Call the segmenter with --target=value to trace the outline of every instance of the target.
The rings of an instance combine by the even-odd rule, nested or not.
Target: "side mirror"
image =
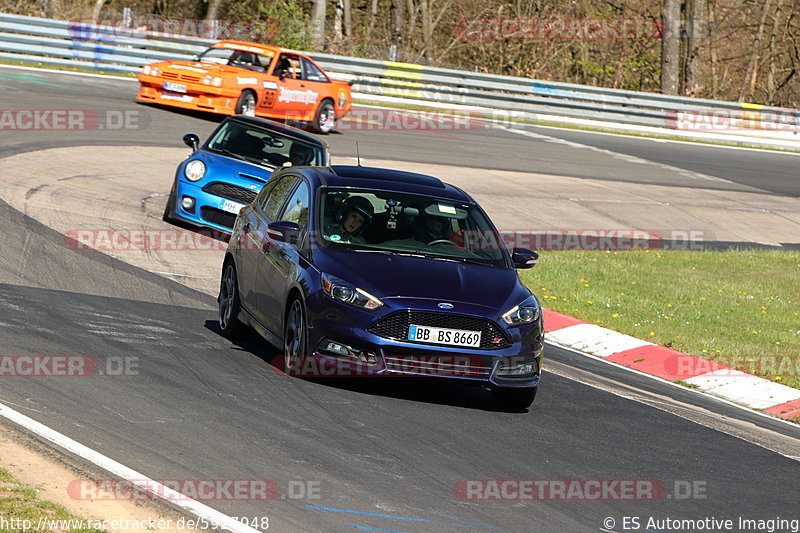
[[[514,248],[512,252],[512,261],[516,269],[524,269],[531,268],[537,264],[539,256],[537,252],[529,249],[521,248]]]
[[[268,224],[267,229],[267,233],[273,240],[290,244],[297,244],[301,230],[299,225],[297,223],[286,221],[279,221]]]
[[[184,143],[195,151],[197,152],[200,140],[199,136],[193,133],[186,133],[182,139]]]

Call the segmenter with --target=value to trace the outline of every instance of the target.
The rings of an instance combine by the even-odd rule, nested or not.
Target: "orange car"
[[[275,118],[307,123],[316,131],[327,133],[334,128],[336,119],[343,117],[351,107],[350,83],[331,80],[316,63],[304,54],[274,46],[240,41],[223,41],[215,44],[192,61],[166,61],[145,65],[139,75],[140,90],[136,100],[189,109],[230,115],[237,114]]]

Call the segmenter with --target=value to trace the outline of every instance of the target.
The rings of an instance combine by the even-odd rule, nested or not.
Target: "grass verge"
[[[627,251],[552,251],[542,253],[540,263],[535,269],[521,272],[522,279],[537,295],[545,307],[636,337],[710,360],[796,388],[800,388],[800,253],[775,250],[698,251],[674,250],[631,250]]]
[[[87,533],[101,533],[105,530],[73,527],[85,521],[69,512],[63,506],[47,501],[38,499],[36,490],[26,486],[15,480],[7,470],[0,469],[0,532],[7,533],[20,533],[35,530],[39,533],[56,532]],[[60,521],[56,523],[51,521]]]

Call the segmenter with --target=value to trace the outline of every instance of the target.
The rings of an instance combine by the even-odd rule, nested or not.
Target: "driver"
[[[298,142],[294,142],[290,148],[289,159],[293,166],[304,166],[310,164],[313,157],[313,147]]]
[[[365,244],[366,242],[362,235],[363,231],[370,223],[374,213],[374,209],[371,202],[367,198],[360,196],[351,196],[344,201],[338,210],[335,218],[336,222],[327,229],[326,234],[331,241],[342,242],[356,244]]]
[[[416,240],[421,242],[428,243],[439,240],[448,240],[450,235],[450,218],[427,214],[423,209],[418,218],[414,234]]]

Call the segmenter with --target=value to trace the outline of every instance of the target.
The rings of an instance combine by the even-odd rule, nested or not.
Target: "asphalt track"
[[[232,344],[217,333],[213,298],[99,253],[77,252],[64,246],[63,235],[0,203],[0,354],[82,354],[104,362],[126,358],[137,363],[136,375],[96,375],[79,378],[1,378],[0,401],[155,479],[273,479],[285,490],[294,482],[319,484],[319,498],[279,498],[271,502],[211,501],[210,506],[234,516],[268,516],[273,531],[522,531],[571,532],[604,530],[604,518],[614,517],[621,532],[623,516],[690,519],[717,518],[798,518],[800,429],[550,345],[541,391],[530,412],[495,411],[485,390],[452,383],[370,380],[307,381],[283,377],[269,363],[275,355],[253,340]],[[47,147],[94,144],[144,144],[175,146],[186,130],[208,135],[215,121],[131,103],[134,85],[99,79],[0,71],[0,108],[92,109],[96,113],[118,109],[141,110],[144,118],[136,130],[2,133],[0,156]],[[353,139],[375,157],[501,168],[524,165],[571,176],[605,164],[608,178],[644,182],[649,178],[631,174],[632,163],[591,150],[580,151],[563,144],[534,140],[506,131],[483,129],[465,132],[349,132],[328,137],[334,154],[354,154]],[[550,479],[554,480],[649,479],[665,484],[668,495],[655,501],[461,501],[452,491],[460,479]],[[765,162],[747,152],[669,145],[673,165],[730,179],[719,187],[753,186],[753,173]],[[760,183],[763,190],[797,196],[796,156],[770,155],[770,179]],[[617,142],[637,157],[657,157],[636,141],[582,139],[581,143]],[[674,491],[675,481],[696,483],[703,491],[685,499]],[[550,138],[566,133],[536,130]]]

